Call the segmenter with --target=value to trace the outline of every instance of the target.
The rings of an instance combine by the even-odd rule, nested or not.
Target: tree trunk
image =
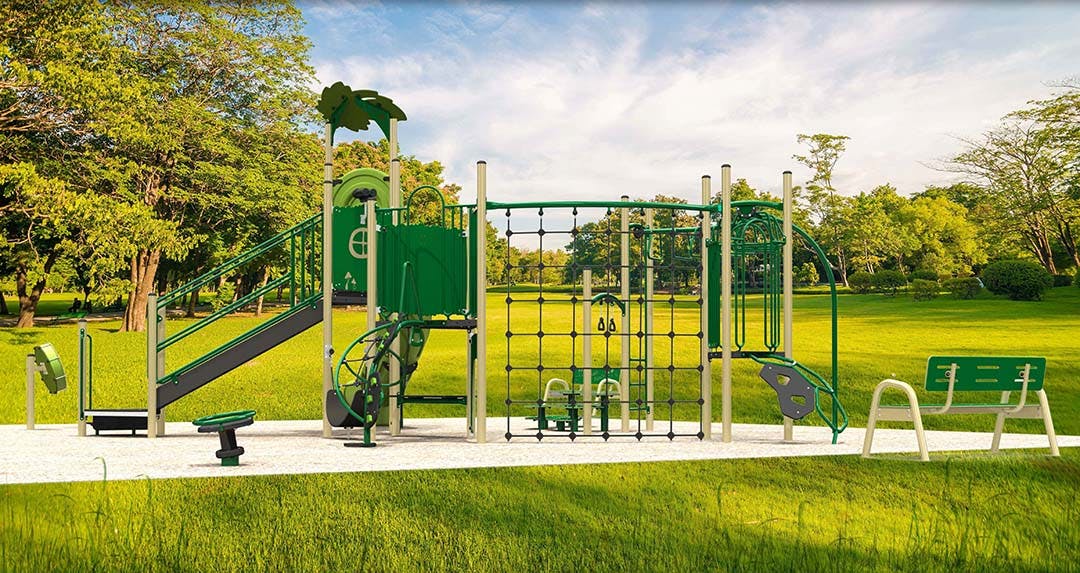
[[[168,271],[160,273],[156,280],[157,284],[156,292],[159,294],[163,294],[168,292]]]
[[[843,250],[838,250],[837,258],[841,280],[844,287],[848,287],[848,273],[847,260]]]
[[[200,289],[196,288],[190,295],[189,299],[187,303],[187,310],[184,317],[191,318],[195,318],[195,310],[199,299]]]
[[[16,328],[30,328],[34,326],[34,318],[40,298],[46,284],[46,278],[56,260],[55,250],[48,255],[43,268],[44,273],[42,278],[30,288],[28,284],[28,269],[24,266],[20,266],[16,272],[16,288],[19,301],[19,314],[16,324]]]
[[[141,332],[146,329],[147,299],[154,284],[156,273],[159,265],[161,252],[157,250],[150,251],[143,249],[131,259],[130,278],[134,288],[129,294],[121,331],[132,332],[130,331]]]
[[[261,279],[258,285],[259,290],[262,288],[268,283],[269,271],[268,267],[264,267],[261,271]],[[255,314],[256,317],[261,317],[263,311],[264,295],[261,295],[257,298]]]
[[[1068,221],[1061,221],[1058,225],[1058,237],[1064,248],[1071,258],[1075,266],[1080,268],[1080,256],[1074,235],[1073,235],[1071,226]]]
[[[8,308],[6,299],[2,290],[0,290],[0,315],[10,315],[10,312]]]

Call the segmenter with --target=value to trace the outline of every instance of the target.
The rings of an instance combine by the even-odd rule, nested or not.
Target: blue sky
[[[464,186],[463,200],[473,195],[476,160],[489,162],[489,196],[495,200],[640,197],[663,193],[697,200],[701,174],[718,174],[722,163],[732,163],[734,176],[763,189],[776,190],[784,169],[793,169],[797,183],[808,176],[792,159],[798,133],[829,132],[852,137],[834,182],[841,192],[853,194],[889,181],[906,194],[952,178],[930,167],[959,148],[955,136],[973,136],[993,126],[1003,114],[1053,93],[1048,83],[1080,74],[1080,6],[1075,4],[937,3],[826,4],[614,3],[357,3],[301,2],[320,86],[343,80],[355,89],[372,88],[394,99],[410,117],[400,128],[402,153],[445,163],[447,179]]]

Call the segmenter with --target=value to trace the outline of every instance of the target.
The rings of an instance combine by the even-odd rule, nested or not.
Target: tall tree
[[[289,145],[296,145],[300,122],[311,117],[313,96],[307,88],[313,73],[306,60],[310,42],[302,35],[303,23],[299,10],[289,4],[256,4],[238,1],[206,5],[187,3],[160,4],[137,2],[108,4],[116,43],[125,48],[124,64],[137,91],[135,101],[103,123],[109,142],[102,150],[102,162],[117,174],[107,192],[121,201],[148,206],[157,220],[178,224],[175,236],[139,237],[141,248],[129,261],[130,288],[123,326],[124,330],[142,330],[145,326],[147,295],[153,290],[158,269],[169,247],[176,258],[201,239],[198,227],[187,223],[197,216],[205,229],[220,231],[220,222],[252,221],[247,215],[253,210],[274,208],[275,193],[287,191],[296,175],[282,172],[279,162]]]
[[[818,230],[821,241],[829,254],[833,257],[834,261],[829,261],[847,286],[847,277],[848,257],[845,249],[846,237],[851,210],[850,201],[837,193],[833,183],[833,176],[837,164],[846,149],[846,142],[851,138],[847,136],[820,133],[812,135],[802,134],[797,135],[797,143],[807,145],[807,155],[795,154],[793,158],[811,170],[811,179],[806,182],[805,189],[809,195],[799,198],[804,202],[809,213]]]
[[[63,255],[64,240],[77,227],[69,216],[73,195],[81,186],[71,185],[98,166],[87,158],[87,150],[98,144],[93,122],[104,113],[121,109],[128,103],[129,88],[123,80],[118,51],[110,42],[105,4],[91,0],[52,0],[41,2],[13,1],[0,12],[0,234],[0,260],[4,261],[0,273],[13,275],[19,302],[18,326],[32,326],[38,302],[52,270]],[[100,204],[83,202],[85,207],[97,209]],[[97,223],[115,227],[114,220]]]
[[[1061,143],[1058,132],[1032,121],[1011,120],[975,139],[962,139],[966,150],[954,156],[943,168],[967,176],[990,192],[987,198],[999,217],[1013,225],[1011,231],[1021,238],[1027,250],[1051,273],[1057,272],[1053,246],[1056,239],[1064,246],[1075,264],[1080,265],[1075,233],[1078,212],[1075,199],[1077,150]]]

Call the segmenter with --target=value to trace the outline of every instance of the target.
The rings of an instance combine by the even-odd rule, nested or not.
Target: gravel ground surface
[[[321,421],[256,421],[254,425],[237,430],[238,443],[246,450],[238,467],[221,467],[214,454],[219,447],[217,434],[199,434],[191,423],[167,423],[166,436],[154,440],[120,435],[78,438],[75,425],[39,425],[34,431],[18,425],[0,425],[0,483],[21,483],[162,478],[513,466],[860,454],[865,430],[850,427],[833,446],[830,431],[821,427],[795,427],[795,442],[782,442],[782,426],[735,424],[732,443],[720,443],[720,424],[714,425],[714,440],[647,438],[640,442],[631,438],[613,438],[606,443],[597,437],[573,442],[561,436],[538,440],[523,438],[505,441],[506,418],[489,418],[489,444],[477,444],[466,440],[464,419],[441,418],[437,419],[410,419],[400,436],[390,437],[380,428],[376,448],[345,448],[342,444],[350,438],[337,430],[333,439],[321,439]],[[991,433],[927,431],[927,438],[930,451],[989,450]],[[877,429],[873,452],[887,455],[910,454],[917,451],[913,430]],[[1002,448],[1047,448],[1047,438],[1041,434],[1004,434]],[[1060,447],[1080,447],[1080,436],[1059,436]],[[698,423],[676,423],[675,432],[697,433]],[[534,422],[512,420],[515,431],[525,432]],[[359,439],[361,432],[353,432],[352,439]]]

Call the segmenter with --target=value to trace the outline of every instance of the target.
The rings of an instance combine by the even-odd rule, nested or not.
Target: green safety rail
[[[734,331],[734,347],[740,350],[746,345],[746,311],[748,306],[746,301],[752,276],[757,271],[749,266],[752,261],[759,262],[762,267],[760,288],[763,299],[763,346],[773,352],[779,347],[781,331],[782,277],[783,248],[786,241],[783,233],[781,220],[768,212],[756,212],[753,208],[742,207],[733,210],[732,224],[733,288],[733,311],[737,326]],[[719,256],[715,256],[715,264],[720,265]]]
[[[224,263],[175,290],[161,296],[156,300],[159,317],[166,308],[182,298],[217,282],[222,278],[255,261],[276,256],[286,257],[287,265],[281,274],[260,287],[174,333],[159,337],[156,350],[160,352],[189,337],[237,310],[255,302],[261,297],[283,286],[289,290],[289,308],[286,312],[275,315],[248,331],[201,356],[166,376],[160,383],[209,360],[297,312],[321,299],[322,261],[322,213],[305,220]]]
[[[785,238],[782,233],[782,220],[764,209],[779,212],[783,211],[783,203],[758,200],[732,201],[732,226],[733,258],[753,252],[761,253],[767,250],[772,254],[782,247]],[[833,269],[823,249],[807,232],[793,223],[792,230],[817,256],[825,271],[825,277],[830,289],[831,319],[831,372],[828,393],[834,398],[830,419],[834,421],[847,418],[837,398],[839,392],[837,288]],[[772,352],[778,347],[771,344],[779,340],[780,303],[782,286],[774,283],[770,291],[776,295],[765,298],[765,346]],[[709,348],[720,348],[720,318],[721,272],[712,272],[708,278],[710,290]],[[741,349],[745,342],[745,286],[743,286],[742,301],[735,300],[732,307],[739,305],[740,312],[733,313],[737,322],[735,330],[739,338],[737,348]],[[719,244],[720,227],[714,223],[709,245],[710,268],[719,268],[722,254]],[[758,239],[749,244],[745,240],[746,234]],[[823,378],[811,371],[811,376],[824,382]],[[715,212],[721,212],[720,205],[713,205]],[[733,285],[733,294],[737,294],[739,286]],[[742,240],[738,240],[740,229],[744,232]],[[780,268],[781,261],[778,257],[776,267]],[[739,270],[733,267],[733,274]]]

